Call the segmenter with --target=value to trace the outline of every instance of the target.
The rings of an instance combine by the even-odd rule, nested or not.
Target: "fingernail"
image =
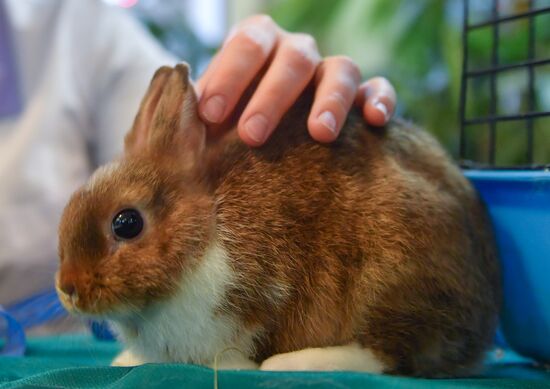
[[[209,98],[205,104],[202,113],[207,120],[212,123],[216,123],[220,122],[223,116],[226,106],[225,100],[221,95],[216,95]]]
[[[324,126],[330,130],[333,134],[337,134],[336,125],[336,120],[332,112],[328,111],[324,111],[324,112],[320,114],[318,118]]]
[[[256,114],[247,120],[244,126],[246,132],[250,138],[254,141],[258,143],[263,143],[267,137],[268,126],[268,122],[264,115],[260,114]]]
[[[387,122],[388,120],[388,110],[385,104],[379,100],[378,99],[373,102],[373,106],[380,112],[382,113],[384,117],[384,121]]]

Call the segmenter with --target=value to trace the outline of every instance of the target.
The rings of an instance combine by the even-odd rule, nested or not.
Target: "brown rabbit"
[[[451,376],[468,374],[475,368],[494,333],[500,297],[499,273],[489,224],[477,194],[434,139],[423,131],[399,120],[384,128],[368,128],[356,111],[351,113],[339,139],[331,145],[316,144],[309,136],[305,124],[312,100],[310,91],[291,109],[266,145],[254,150],[244,145],[233,131],[216,143],[206,144],[204,126],[196,116],[196,99],[185,64],[173,68],[163,67],[156,72],[130,133],[126,137],[124,157],[98,170],[87,185],[75,193],[66,208],[60,226],[58,289],[63,304],[72,312],[111,320],[127,348],[114,362],[115,366],[154,362],[179,362],[212,365],[217,356],[223,368],[259,368],[267,370],[352,370],[421,376]]]

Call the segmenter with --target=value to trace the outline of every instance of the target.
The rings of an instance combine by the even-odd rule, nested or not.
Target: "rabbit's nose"
[[[69,297],[74,298],[77,294],[77,287],[80,283],[81,275],[77,270],[73,261],[65,261],[61,266],[60,270],[58,273],[57,285],[60,291]]]
[[[59,287],[60,287],[60,290],[69,296],[72,297],[76,294],[76,288],[74,284],[74,282],[70,281],[67,280],[67,281],[61,283]]]

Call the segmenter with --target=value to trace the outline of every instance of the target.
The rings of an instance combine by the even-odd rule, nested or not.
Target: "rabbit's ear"
[[[192,85],[189,80],[189,67],[185,64],[178,64],[175,68],[163,67],[156,72],[142,102],[132,128],[125,138],[125,150],[127,154],[142,154],[146,152],[165,157],[172,157],[180,159],[186,165],[194,165],[204,150],[206,134],[205,126],[200,120],[197,113],[197,99]]]

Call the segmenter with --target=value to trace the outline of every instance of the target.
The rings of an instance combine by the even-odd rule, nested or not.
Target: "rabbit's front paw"
[[[288,353],[275,355],[263,361],[260,367],[261,370],[276,371],[332,371],[336,370],[357,371],[361,371],[375,373],[379,373],[383,372],[385,367],[377,357],[368,349],[360,346],[354,343],[345,346],[341,346],[321,348],[311,348]]]
[[[115,358],[111,364],[111,366],[123,366],[121,367],[135,366],[139,365],[144,364],[144,361],[137,357],[131,352],[128,350],[124,350]]]

